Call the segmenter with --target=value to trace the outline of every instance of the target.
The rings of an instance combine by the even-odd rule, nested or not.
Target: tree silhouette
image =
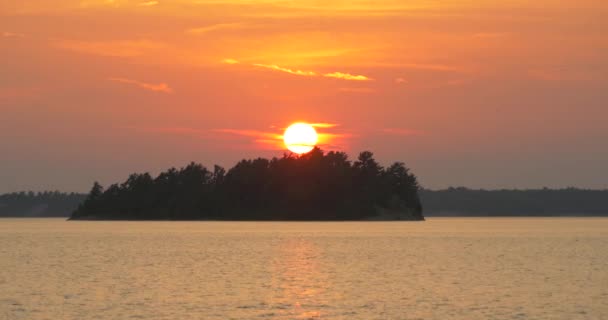
[[[17,192],[0,195],[0,217],[65,217],[67,213],[74,211],[84,200],[85,196],[81,194],[71,193],[61,193],[58,191],[51,191],[37,192],[29,191],[27,192]]]
[[[72,219],[164,219],[177,220],[200,219],[239,220],[355,220],[372,218],[383,215],[392,219],[423,220],[422,209],[418,195],[419,186],[416,177],[401,163],[396,163],[385,169],[374,159],[371,152],[362,152],[356,161],[351,162],[343,151],[324,153],[320,148],[315,148],[310,152],[302,155],[286,154],[279,158],[242,160],[227,171],[218,165],[211,172],[200,164],[192,163],[178,170],[173,167],[153,178],[147,173],[130,175],[124,183],[111,185],[105,192],[96,182],[85,202],[72,214]]]

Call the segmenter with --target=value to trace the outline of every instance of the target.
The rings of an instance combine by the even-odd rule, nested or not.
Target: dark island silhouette
[[[85,200],[71,215],[70,220],[86,219],[95,220],[318,220],[424,220],[418,192],[420,187],[416,177],[403,163],[397,162],[384,169],[374,158],[371,152],[361,152],[356,161],[349,161],[347,154],[333,151],[326,153],[317,147],[310,152],[302,155],[284,154],[282,158],[243,160],[227,171],[216,164],[212,172],[200,164],[192,163],[181,169],[172,168],[153,178],[149,173],[133,174],[122,184],[114,184],[105,189],[96,182]]]

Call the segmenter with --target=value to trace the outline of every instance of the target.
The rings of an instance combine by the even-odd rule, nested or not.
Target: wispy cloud
[[[139,87],[143,89],[157,92],[161,92],[170,94],[174,92],[172,88],[171,88],[165,83],[153,84],[142,82],[135,80],[125,78],[111,77],[108,80],[122,83],[131,84]]]
[[[349,141],[347,141],[355,136],[355,135],[348,133],[337,133],[319,132],[318,135],[319,141],[317,145],[323,149],[328,150],[343,150],[348,149]]]
[[[312,123],[311,126],[318,128],[332,128],[338,126],[338,124],[332,123]]]
[[[236,129],[216,129],[211,131],[214,132],[252,138],[255,143],[262,144],[264,147],[276,150],[284,150],[285,146],[283,140],[283,130],[286,128],[272,127],[273,131],[246,130]],[[317,145],[326,148],[335,149],[336,145],[344,146],[346,139],[352,136],[350,134],[346,134],[327,132],[318,132],[318,136],[319,140]],[[312,126],[321,129],[328,129],[335,128],[339,124],[331,123],[321,123],[311,123]]]
[[[397,78],[393,81],[398,84],[403,84],[407,83],[407,80],[404,78],[400,77],[398,78]]]
[[[243,136],[259,138],[262,139],[262,138],[269,139],[283,139],[282,135],[276,133],[253,130],[230,129],[213,129],[212,132],[224,133]]]
[[[60,48],[74,51],[84,53],[104,56],[123,57],[135,57],[144,54],[146,51],[160,49],[167,46],[163,43],[148,40],[126,41],[83,41],[62,40],[53,42],[55,46]]]
[[[345,80],[362,81],[367,81],[374,80],[364,75],[353,75],[348,73],[338,72],[334,72],[332,73],[327,73],[322,76],[327,77],[341,79]]]
[[[160,3],[157,1],[144,1],[146,2],[142,2],[137,5],[140,6],[144,6],[146,7],[158,5]]]
[[[283,144],[283,138],[282,134],[275,132],[268,132],[256,130],[229,129],[228,129],[215,129],[210,132],[230,135],[235,136],[239,136],[247,138],[251,138],[253,142],[264,149],[276,150],[280,150],[285,148]]]
[[[238,64],[239,62],[238,60],[229,58],[227,58],[222,60],[222,63],[227,64]]]
[[[240,29],[242,28],[246,25],[242,23],[221,23],[219,24],[215,24],[207,26],[192,28],[186,30],[187,33],[191,34],[200,35],[215,31],[222,30],[229,30]]]
[[[278,71],[285,72],[291,74],[303,76],[314,76],[318,75],[315,72],[311,71],[307,71],[297,70],[281,67],[277,65],[257,64],[253,64],[254,66],[259,67],[265,68]]]
[[[99,0],[95,1],[91,0],[82,0],[78,3],[78,7],[81,8],[88,9],[86,8],[102,7],[106,6],[107,7],[119,7],[120,5],[119,0]]]
[[[238,144],[248,140],[252,147],[270,150],[286,150],[283,140],[283,132],[285,128],[278,126],[271,126],[269,131],[225,128],[215,129],[201,129],[186,127],[136,127],[130,126],[124,128],[140,132],[190,136],[210,141],[219,140],[226,146],[226,141],[233,141]],[[325,149],[344,149],[347,144],[347,140],[353,136],[352,134],[344,133],[327,132],[326,130],[318,130],[318,146]],[[332,123],[312,123],[313,126],[319,129],[330,129],[339,125]]]
[[[321,74],[314,71],[294,69],[280,66],[275,64],[270,64],[254,63],[253,66],[282,72],[300,76],[315,77],[319,76],[344,80],[359,81],[369,81],[374,80],[366,76],[362,75],[355,75],[348,73],[340,72],[336,72]],[[238,60],[232,59],[223,59],[221,63],[230,64],[236,64],[240,62]]]

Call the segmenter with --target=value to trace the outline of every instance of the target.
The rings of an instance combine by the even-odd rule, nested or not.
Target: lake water
[[[7,319],[409,319],[608,319],[608,218],[432,218],[425,222],[79,222],[69,222],[58,219],[0,219],[0,319]]]

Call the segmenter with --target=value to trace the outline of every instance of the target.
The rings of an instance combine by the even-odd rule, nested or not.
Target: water
[[[608,319],[608,218],[509,218],[499,219],[437,218],[422,222],[341,222],[317,223],[287,222],[68,222],[58,219],[0,219],[0,319],[376,319]]]

